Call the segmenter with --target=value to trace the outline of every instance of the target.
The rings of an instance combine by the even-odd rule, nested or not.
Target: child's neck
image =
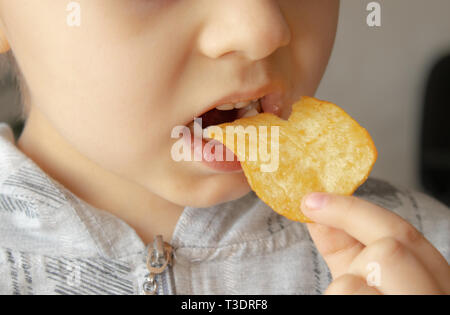
[[[82,155],[73,148],[53,129],[51,125],[39,111],[31,109],[24,129],[16,144],[19,149],[30,158],[45,172],[60,183],[77,196],[94,207],[107,211],[118,217],[134,228],[145,244],[151,243],[154,237],[159,234],[163,235],[165,241],[170,242],[176,223],[184,208],[169,202],[150,192],[144,187],[105,170]]]

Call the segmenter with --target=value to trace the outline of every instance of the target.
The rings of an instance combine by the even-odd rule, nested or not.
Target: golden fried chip
[[[309,192],[329,192],[350,195],[366,180],[377,158],[377,152],[369,133],[339,107],[334,104],[311,97],[303,97],[292,107],[292,113],[287,121],[269,113],[263,113],[253,117],[243,118],[208,129],[208,137],[221,142],[234,152],[240,161],[244,172],[250,186],[257,196],[275,211],[291,220],[303,222],[313,222],[300,211],[301,200]],[[243,146],[239,146],[239,139],[245,139]],[[256,132],[257,136],[253,138],[252,133]]]

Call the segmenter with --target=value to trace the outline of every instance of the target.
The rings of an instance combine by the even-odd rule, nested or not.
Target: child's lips
[[[227,110],[221,110],[214,108],[206,112],[199,117],[202,118],[202,127],[206,128],[213,125],[219,125],[223,123],[232,122],[237,119],[245,117],[251,117],[263,112],[267,113],[271,113],[277,116],[280,116],[282,107],[283,95],[281,92],[272,92],[258,99],[248,103],[245,107],[241,107]],[[193,125],[193,120],[187,126]]]
[[[275,93],[270,93],[264,96],[261,100],[262,111],[266,113],[271,113],[277,116],[280,116],[283,99],[283,94],[280,92],[273,92]]]
[[[221,143],[211,139],[206,138],[202,138],[203,132],[196,134],[194,128],[194,121],[191,121],[187,126],[190,130],[191,134],[190,143],[193,155],[198,157],[194,160],[201,161],[207,166],[215,170],[222,172],[242,171],[240,163],[237,157],[227,148]],[[219,110],[215,108],[203,114],[200,118],[202,117],[201,126],[196,127],[202,131],[207,127],[233,121],[240,118],[257,115],[258,113],[265,112],[280,116],[282,106],[283,94],[278,91],[265,95],[251,104],[243,108],[228,110]],[[216,160],[214,149],[220,148],[224,155],[220,160]],[[204,150],[205,146],[211,141],[215,142],[211,150]],[[229,156],[233,156],[231,161]]]
[[[225,122],[230,122],[236,119],[238,117],[223,119],[220,117],[231,114],[226,112],[239,112],[250,104],[258,102],[261,106],[260,112],[262,111],[279,115],[281,104],[285,90],[283,82],[279,81],[271,81],[264,85],[262,85],[257,89],[245,92],[240,91],[229,94],[229,95],[218,100],[194,114],[190,117],[203,117],[210,114],[215,111],[222,112],[220,113],[214,113],[219,115],[217,122],[213,122],[209,125],[216,125]],[[192,120],[192,118],[182,123],[187,126]]]
[[[202,128],[206,128],[210,126],[217,125],[224,123],[232,122],[239,118],[248,117],[254,116],[262,112],[260,100],[258,100],[248,104],[247,106],[237,109],[227,110],[223,110],[213,109],[200,116],[201,120]],[[193,127],[194,121],[192,121],[187,125],[189,128]]]

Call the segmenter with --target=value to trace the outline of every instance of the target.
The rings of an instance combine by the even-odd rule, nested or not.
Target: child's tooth
[[[235,104],[234,107],[234,108],[238,109],[243,108],[250,104],[253,101],[247,101],[245,102],[240,102]]]
[[[259,114],[259,113],[256,109],[252,109],[248,111],[242,116],[242,118],[255,116]]]
[[[216,109],[218,110],[227,111],[225,110],[230,110],[234,109],[234,105],[232,104],[222,104],[224,105],[217,106]]]

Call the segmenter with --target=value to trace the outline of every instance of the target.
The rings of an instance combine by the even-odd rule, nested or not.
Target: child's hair
[[[20,112],[18,119],[25,121],[28,115],[29,110],[28,93],[27,86],[24,79],[23,75],[18,65],[14,54],[11,49],[9,51],[0,55],[0,76],[3,80],[6,78],[12,78],[15,87],[19,94],[20,99],[19,103],[21,107]]]

